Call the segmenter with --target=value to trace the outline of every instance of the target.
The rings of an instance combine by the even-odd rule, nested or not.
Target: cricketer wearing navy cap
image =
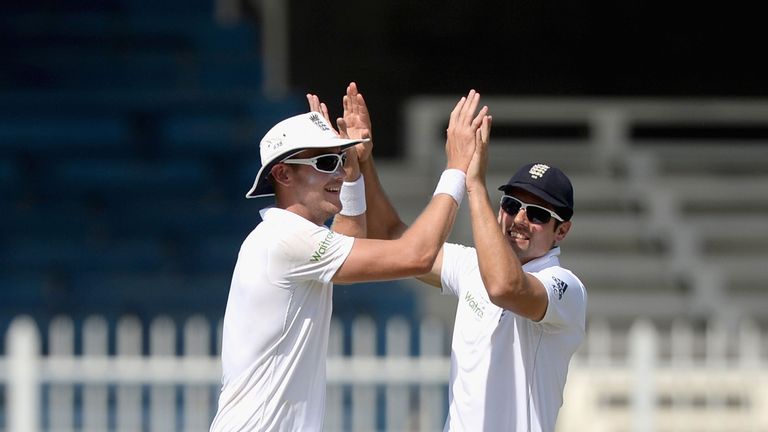
[[[570,360],[584,339],[587,298],[586,288],[579,278],[560,263],[561,244],[571,228],[574,203],[572,183],[560,169],[541,163],[531,163],[523,166],[500,188],[503,192],[498,213],[494,211],[485,183],[490,124],[483,124],[476,142],[475,154],[466,179],[474,248],[445,242],[429,274],[418,276],[420,280],[441,289],[442,293],[456,297],[456,311],[451,350],[448,413],[443,432],[505,431],[555,432]],[[368,235],[397,236],[405,227],[377,181],[366,182],[367,190],[378,204],[376,211],[367,213]],[[366,178],[376,178],[371,160],[359,165]]]

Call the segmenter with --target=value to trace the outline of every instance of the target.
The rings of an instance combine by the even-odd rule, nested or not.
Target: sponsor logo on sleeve
[[[484,314],[484,305],[481,305],[479,301],[468,291],[465,295],[465,300],[470,309],[478,319],[482,319]]]
[[[317,249],[313,253],[310,259],[311,262],[315,262],[320,261],[327,251],[330,245],[334,235],[333,231],[329,231],[326,236],[318,245]]]
[[[552,288],[552,292],[558,296],[558,300],[562,300],[562,298],[568,287],[567,283],[553,276],[552,277],[554,284]]]

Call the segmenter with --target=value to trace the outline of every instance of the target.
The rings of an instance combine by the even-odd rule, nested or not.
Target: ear
[[[292,172],[286,164],[278,164],[273,166],[270,172],[272,177],[276,183],[286,186],[290,185],[292,181]]]
[[[556,236],[555,238],[557,242],[559,242],[563,240],[566,236],[570,229],[572,225],[572,221],[565,221],[558,226],[555,231]]]

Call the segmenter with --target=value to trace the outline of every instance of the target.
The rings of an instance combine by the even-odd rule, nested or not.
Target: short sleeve
[[[293,231],[283,238],[275,245],[270,254],[274,264],[273,268],[280,268],[283,277],[287,280],[317,280],[324,283],[329,283],[337,271],[346,259],[352,248],[354,238],[334,232],[323,226],[313,226]]]
[[[578,278],[569,271],[560,267],[551,267],[531,274],[541,281],[547,291],[548,299],[547,309],[544,318],[538,323],[549,326],[554,330],[565,327],[572,327],[579,328],[583,331],[585,327],[587,296],[586,289]]]
[[[470,274],[473,270],[477,268],[477,259],[476,250],[473,248],[451,243],[444,243],[443,248],[441,270],[441,276],[442,294],[449,295],[460,296],[461,279]]]

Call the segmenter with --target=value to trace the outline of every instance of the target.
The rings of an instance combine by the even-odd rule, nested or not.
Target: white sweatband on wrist
[[[456,169],[446,169],[442,174],[433,194],[433,196],[441,193],[450,195],[456,202],[459,207],[463,199],[466,188],[466,175],[463,171]]]
[[[345,181],[342,186],[340,192],[340,199],[342,206],[341,215],[348,216],[357,216],[363,214],[367,210],[365,195],[365,185],[363,175],[359,175],[361,176],[353,182],[349,182]]]

